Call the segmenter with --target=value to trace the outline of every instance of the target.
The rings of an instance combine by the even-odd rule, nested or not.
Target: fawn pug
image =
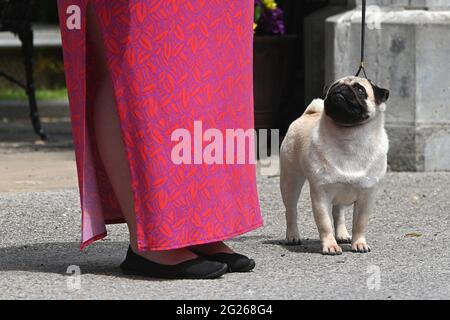
[[[300,242],[297,220],[297,203],[304,183],[308,179],[314,217],[319,233],[321,243],[322,253],[333,255],[342,253],[342,249],[337,243],[351,243],[353,252],[369,252],[370,248],[366,242],[365,233],[369,215],[374,205],[377,188],[381,179],[385,175],[387,167],[388,138],[384,128],[384,113],[389,95],[389,91],[377,86],[369,80],[357,77],[345,77],[334,82],[327,91],[325,100],[315,98],[302,115],[291,124],[281,146],[280,155],[280,184],[283,201],[286,209],[286,239],[288,243],[295,244]],[[345,207],[353,205],[353,224],[351,237],[346,227],[344,211]]]

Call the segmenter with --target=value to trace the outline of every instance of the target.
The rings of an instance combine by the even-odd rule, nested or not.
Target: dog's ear
[[[372,86],[374,94],[376,104],[379,105],[387,101],[389,97],[389,90],[382,88],[379,87],[372,82],[370,82]]]

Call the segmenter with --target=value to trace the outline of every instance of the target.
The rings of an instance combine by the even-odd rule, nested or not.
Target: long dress
[[[255,164],[251,161],[224,163],[186,162],[178,163],[173,160],[173,151],[180,141],[173,138],[174,131],[181,129],[192,134],[197,143],[193,153],[205,151],[208,141],[195,138],[194,127],[200,123],[202,131],[215,128],[225,137],[228,129],[253,130],[252,46],[253,42],[253,0],[92,0],[93,9],[97,18],[105,49],[108,71],[112,81],[126,155],[131,177],[137,227],[138,249],[142,251],[171,249],[228,239],[260,227],[262,222],[257,193]],[[86,37],[86,7],[89,0],[58,0],[64,59],[80,195],[82,218],[81,250],[92,242],[106,236],[106,225],[126,222],[98,153],[92,119],[97,83],[97,65]],[[244,149],[250,159],[255,147],[249,142]]]

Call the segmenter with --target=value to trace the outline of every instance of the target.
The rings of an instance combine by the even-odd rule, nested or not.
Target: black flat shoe
[[[254,269],[255,265],[255,261],[241,254],[235,253],[218,253],[209,255],[193,251],[193,252],[202,257],[208,260],[213,261],[224,263],[228,266],[228,272],[248,272]]]
[[[201,257],[183,262],[175,265],[168,265],[156,263],[146,259],[133,252],[130,246],[129,248],[126,257],[120,266],[123,273],[127,275],[142,276],[146,277],[170,279],[212,279],[220,277],[227,272],[227,264],[207,260]]]

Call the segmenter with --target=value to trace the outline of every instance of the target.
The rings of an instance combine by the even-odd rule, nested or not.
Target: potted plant
[[[283,15],[283,11],[279,8],[274,0],[255,0],[255,20],[254,29],[255,33],[254,42],[254,88],[255,110],[255,129],[276,129],[280,128],[282,112],[282,107],[287,105],[287,90],[292,73],[292,69],[295,45],[295,35],[286,35]]]

